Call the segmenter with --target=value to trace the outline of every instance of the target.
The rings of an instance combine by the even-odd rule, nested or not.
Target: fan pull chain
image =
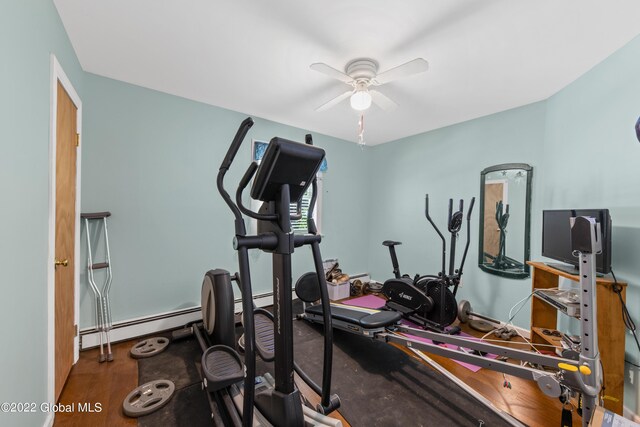
[[[360,118],[358,124],[358,144],[362,147],[360,148],[364,148],[365,144],[364,137],[364,113],[361,113]]]

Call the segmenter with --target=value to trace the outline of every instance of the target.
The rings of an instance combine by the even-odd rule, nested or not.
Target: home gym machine
[[[338,395],[330,395],[332,351],[332,327],[326,286],[320,286],[320,306],[324,308],[324,360],[322,388],[315,384],[296,365],[293,359],[292,266],[291,256],[295,248],[311,246],[317,281],[324,285],[324,274],[319,244],[321,240],[311,215],[317,196],[316,175],[325,156],[324,150],[313,146],[310,134],[303,144],[276,137],[271,140],[259,167],[256,162],[251,163],[237,187],[235,204],[224,187],[224,178],[254,120],[248,117],[241,124],[219,169],[217,180],[217,189],[235,217],[235,235],[232,246],[238,252],[239,272],[232,277],[228,271],[217,269],[206,273],[202,290],[203,323],[192,328],[203,350],[201,368],[214,419],[216,410],[227,412],[221,424],[273,426],[334,425],[341,424],[324,416],[340,406]],[[274,312],[254,308],[248,252],[252,248],[272,253]],[[244,365],[235,348],[234,300],[231,284],[232,280],[238,284],[242,295]],[[301,218],[301,198],[310,185],[313,192],[308,218],[308,235],[295,235],[291,229],[291,220]],[[314,410],[303,406],[302,397],[294,382],[294,369],[322,399]],[[242,193],[255,175],[250,197],[263,203],[258,213],[243,206]],[[267,375],[256,377],[256,351],[265,361],[274,361],[274,376]],[[243,214],[258,220],[258,235],[247,235]],[[290,203],[297,204],[297,215],[290,215]]]
[[[597,336],[597,318],[595,256],[601,249],[601,236],[600,225],[593,218],[577,217],[571,219],[571,243],[573,251],[579,255],[581,312],[581,350],[576,360],[530,352],[450,335],[406,326],[401,320],[398,312],[372,310],[331,303],[333,327],[388,343],[395,343],[414,349],[450,358],[511,375],[534,381],[546,395],[559,398],[566,403],[573,397],[582,398],[582,426],[587,427],[599,399],[603,379]],[[307,296],[314,296],[314,289],[321,288],[318,282],[305,275],[296,283],[296,292],[303,301],[311,302]],[[310,305],[305,308],[304,318],[311,322],[322,323],[325,312],[320,305]],[[530,363],[540,369],[484,357],[475,353],[488,353]],[[450,348],[419,340],[415,337],[430,339],[434,342],[449,344],[456,347]]]
[[[437,275],[417,275],[412,279],[407,275],[401,275],[395,247],[402,242],[390,241],[384,241],[383,244],[389,248],[395,277],[385,281],[381,292],[387,297],[386,308],[402,313],[403,317],[427,329],[442,332],[456,320],[458,308],[455,297],[460,283],[470,242],[470,224],[475,198],[472,198],[467,214],[467,241],[459,269],[455,269],[456,246],[458,234],[462,226],[464,215],[464,201],[460,199],[458,211],[453,212],[453,199],[449,199],[448,222],[448,230],[451,235],[450,240],[449,271],[446,270],[446,239],[430,216],[429,211],[429,198],[428,193],[425,198],[425,216],[439,236],[442,242],[442,271]],[[459,327],[447,329],[448,333],[459,333]]]

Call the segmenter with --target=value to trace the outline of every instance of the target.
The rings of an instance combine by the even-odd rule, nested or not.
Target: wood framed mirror
[[[480,205],[479,252],[479,267],[485,272],[511,278],[526,278],[530,276],[529,267],[526,262],[530,259],[530,217],[532,174],[533,170],[530,165],[521,163],[511,163],[492,166],[485,169],[481,172]]]

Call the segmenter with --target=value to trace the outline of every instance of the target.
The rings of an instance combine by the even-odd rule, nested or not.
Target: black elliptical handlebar
[[[465,263],[468,250],[470,243],[470,236],[471,232],[470,225],[471,217],[473,209],[475,202],[475,197],[472,197],[469,208],[467,214],[467,240],[460,267],[457,273],[458,275],[462,275],[462,271]]]
[[[253,126],[254,122],[249,116],[241,123],[220,167],[217,177],[217,188],[222,197],[231,210],[235,218],[235,227],[237,235],[245,235],[246,231],[242,217],[241,211],[239,210],[238,206],[234,204],[228,193],[224,187],[224,177],[235,157],[249,129]]]
[[[442,265],[441,276],[444,278],[446,274],[446,242],[445,238],[435,223],[430,216],[429,211],[429,196],[427,193],[425,196],[425,215],[427,219],[440,237],[442,241]],[[450,206],[450,213],[451,211],[451,204]]]
[[[234,159],[247,133],[254,123],[253,119],[251,117],[247,117],[241,124],[232,142],[220,167],[220,170],[225,169],[225,171],[228,170]]]
[[[255,329],[253,311],[252,291],[248,261],[248,250],[246,246],[237,246],[238,254],[240,270],[236,275],[237,283],[242,293],[243,320],[245,339],[244,348],[246,357],[244,363],[246,372],[244,382],[243,415],[243,426],[247,427],[252,424],[253,417],[255,386]],[[249,116],[241,124],[236,133],[219,169],[217,180],[217,189],[235,216],[235,241],[246,236],[246,230],[240,207],[234,203],[224,187],[224,176],[229,169],[247,133],[254,123]],[[249,181],[257,166],[255,168],[249,167],[242,181]]]
[[[456,295],[458,287],[467,255],[470,243],[470,223],[476,197],[472,197],[466,216],[467,228],[467,240],[460,267],[454,271],[456,234],[460,231],[463,220],[464,200],[459,200],[459,210],[453,213],[453,199],[449,199],[448,212],[448,229],[451,234],[451,248],[449,264],[449,275],[446,274],[446,239],[430,216],[429,211],[429,194],[425,195],[425,216],[439,236],[442,242],[442,271],[439,276],[449,285],[454,285],[453,294]]]

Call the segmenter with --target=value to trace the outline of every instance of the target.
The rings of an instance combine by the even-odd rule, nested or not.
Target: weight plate
[[[169,344],[170,340],[165,337],[156,337],[152,338],[146,339],[134,345],[130,351],[131,356],[136,359],[143,358],[151,357],[156,355],[160,353],[166,349]]]
[[[151,413],[157,410],[167,404],[171,398],[175,390],[175,386],[173,382],[169,380],[157,380],[141,385],[129,393],[123,401],[123,410],[124,414],[130,417],[140,417]]]
[[[483,320],[474,319],[470,319],[469,321],[469,325],[471,328],[481,332],[488,332],[492,331],[496,328],[495,327],[489,323]],[[460,318],[460,313],[458,313],[458,318]]]
[[[469,314],[471,311],[471,306],[468,300],[461,300],[458,306],[458,319],[459,319],[461,323],[466,323],[469,319]]]

